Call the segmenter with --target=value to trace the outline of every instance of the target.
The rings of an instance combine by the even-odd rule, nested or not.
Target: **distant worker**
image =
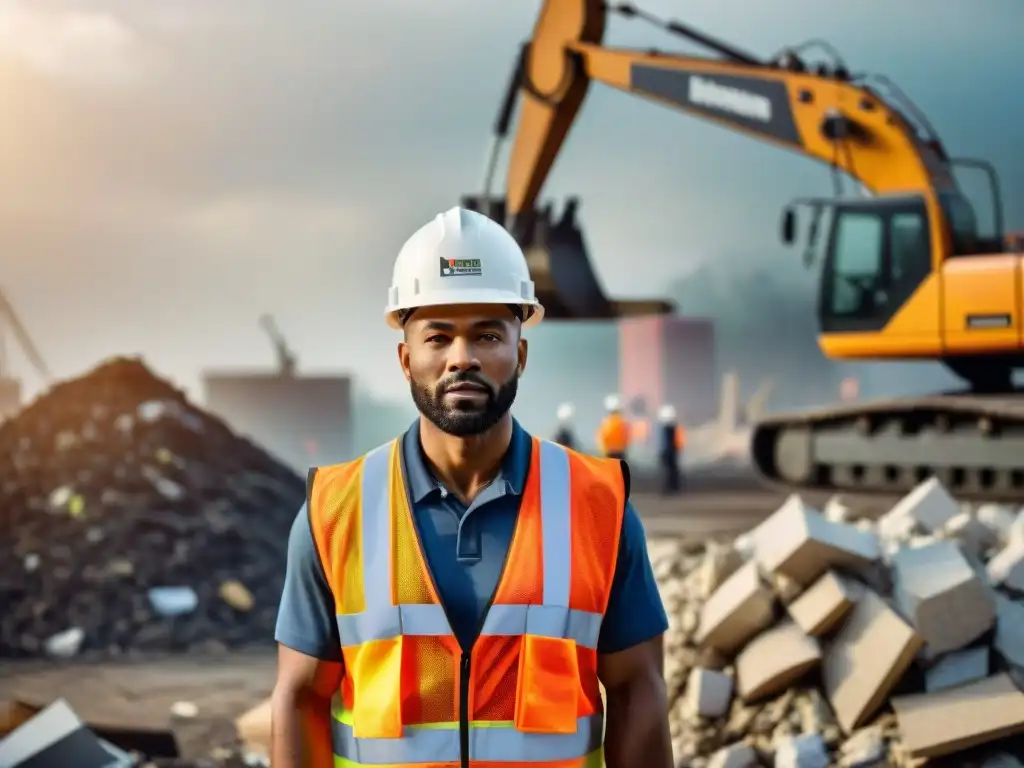
[[[685,489],[685,476],[682,463],[686,440],[686,428],[679,424],[675,408],[670,405],[665,405],[659,411],[659,447],[658,454],[663,480],[662,490],[664,494],[669,495],[677,493]]]
[[[315,468],[308,474],[307,499],[290,532],[287,568],[276,632],[279,666],[272,700],[271,761],[274,768],[317,766],[583,766],[673,768],[662,637],[668,625],[646,547],[643,525],[629,501],[629,474],[622,462],[595,459],[529,435],[510,413],[528,358],[523,332],[544,317],[523,253],[506,229],[482,214],[453,207],[413,234],[398,254],[384,312],[387,323],[405,336],[398,346],[398,361],[420,416],[404,434],[349,463]]]
[[[630,443],[630,425],[624,417],[621,398],[613,393],[605,398],[605,404],[606,415],[599,428],[597,436],[598,447],[601,454],[607,458],[625,459]]]
[[[557,413],[558,426],[554,438],[554,442],[571,449],[576,449],[576,439],[572,423],[575,415],[575,409],[573,405],[568,402],[559,406]]]

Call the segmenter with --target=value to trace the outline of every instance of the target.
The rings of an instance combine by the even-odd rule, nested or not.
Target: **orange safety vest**
[[[336,768],[414,765],[418,768],[505,768],[542,765],[546,768],[602,768],[603,708],[597,673],[597,644],[615,569],[626,494],[621,462],[595,458],[534,438],[530,468],[505,566],[473,647],[463,652],[451,628],[418,540],[402,470],[400,440],[393,441],[350,463],[317,469],[311,484],[308,507],[315,544],[335,600],[345,671],[333,708],[333,739]]]
[[[598,435],[599,447],[604,454],[620,454],[625,452],[629,445],[630,433],[628,422],[617,414],[609,414],[602,423]]]
[[[677,450],[681,450],[685,449],[687,434],[685,427],[680,425],[676,427],[675,436],[675,445]]]

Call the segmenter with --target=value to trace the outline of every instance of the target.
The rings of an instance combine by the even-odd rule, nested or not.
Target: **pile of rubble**
[[[821,513],[794,496],[760,526],[730,543],[712,543],[655,557],[655,565],[672,625],[666,640],[666,664],[677,765],[699,768],[743,768],[774,765],[783,768],[901,766],[919,763],[1009,768],[1024,766],[1011,755],[1024,753],[1012,738],[1024,733],[1024,694],[1018,689],[1024,664],[1024,519],[1004,506],[963,507],[934,479],[920,485],[877,521],[855,520],[841,500],[832,500]]]
[[[84,377],[60,384],[0,427],[0,600],[0,657],[165,651],[235,647],[271,641],[283,576],[288,530],[305,493],[302,479],[216,418],[190,405],[181,391],[153,375],[138,359],[111,359]]]

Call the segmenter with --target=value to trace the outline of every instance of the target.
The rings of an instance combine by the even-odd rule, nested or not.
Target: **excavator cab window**
[[[973,206],[965,196],[958,192],[944,192],[939,194],[939,199],[950,230],[952,249],[951,256],[964,256],[999,251],[999,243],[987,244],[980,234],[977,216]]]
[[[921,199],[888,200],[876,197],[870,201],[836,205],[825,255],[819,306],[821,330],[825,332],[865,332],[879,330],[884,327],[931,271],[931,253],[926,209]]]

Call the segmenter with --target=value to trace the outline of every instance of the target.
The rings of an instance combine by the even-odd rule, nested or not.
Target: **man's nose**
[[[453,371],[478,370],[480,366],[472,345],[462,338],[457,338],[449,345],[448,354],[448,370]]]

